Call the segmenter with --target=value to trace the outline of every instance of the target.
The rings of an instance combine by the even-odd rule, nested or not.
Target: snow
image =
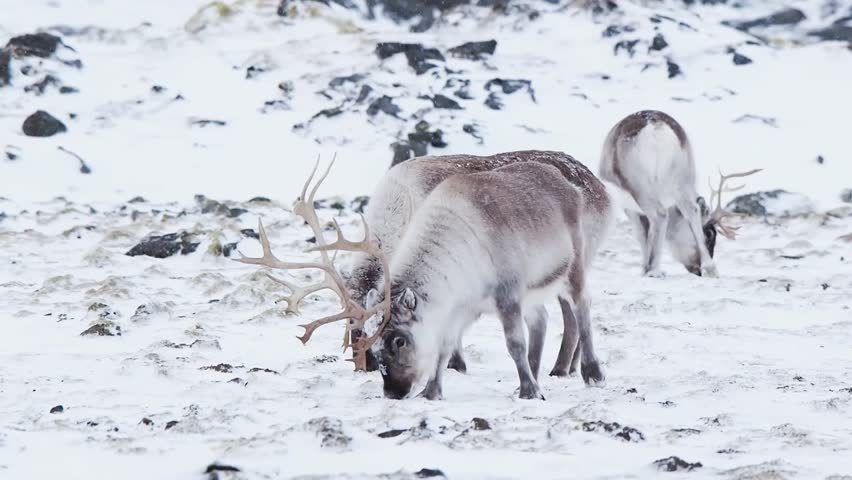
[[[852,177],[845,106],[852,74],[846,44],[803,42],[788,29],[778,30],[772,47],[746,44],[751,36],[718,24],[720,20],[757,17],[790,5],[804,10],[809,18],[794,33],[831,23],[815,2],[762,2],[739,9],[727,6],[681,9],[675,1],[648,6],[620,1],[624,13],[595,23],[586,13],[542,2],[540,19],[452,14],[448,22],[420,35],[384,20],[368,21],[335,5],[299,4],[301,18],[278,20],[273,1],[236,1],[237,13],[225,19],[210,17],[206,28],[191,34],[185,24],[207,1],[0,0],[0,39],[56,25],[103,27],[63,39],[77,51],[59,50],[59,58],[83,60],[79,71],[50,58],[39,68],[80,89],[79,95],[25,94],[22,87],[42,78],[13,74],[13,87],[0,87],[0,148],[14,147],[20,158],[0,164],[0,321],[0,479],[66,478],[201,479],[212,462],[239,467],[240,473],[218,472],[221,479],[335,478],[411,478],[423,468],[439,469],[449,478],[657,478],[653,462],[673,455],[704,466],[686,474],[692,478],[819,478],[852,474],[851,242],[852,218],[838,197]],[[604,135],[619,118],[641,108],[663,109],[682,122],[691,138],[702,180],[722,171],[765,169],[748,179],[744,193],[781,188],[801,195],[819,213],[774,219],[743,219],[740,238],[716,246],[720,279],[695,278],[667,258],[663,280],[639,277],[639,247],[622,219],[602,249],[591,273],[596,348],[608,375],[606,386],[589,388],[579,379],[541,378],[546,402],[515,399],[517,376],[495,318],[482,318],[464,339],[469,374],[446,373],[443,402],[383,400],[378,375],[355,374],[339,348],[342,327],[326,326],[304,347],[295,339],[301,322],[334,312],[338,305],[330,295],[311,296],[300,316],[284,316],[280,288],[256,269],[210,253],[211,245],[237,242],[246,255],[259,252],[259,243],[241,233],[262,217],[279,257],[305,260],[310,232],[288,211],[316,157],[339,157],[320,197],[368,195],[392,159],[388,144],[412,131],[420,116],[444,131],[449,146],[429,153],[483,153],[529,148],[566,150],[595,170]],[[373,53],[377,41],[413,41],[445,50],[468,40],[498,39],[497,55],[483,63],[448,57],[445,65],[471,81],[472,101],[461,101],[465,111],[433,110],[418,95],[442,93],[447,73],[415,75],[401,54],[381,62]],[[378,93],[394,96],[404,118],[368,117],[359,106],[335,118],[319,118],[302,130],[291,127],[344,100],[341,90],[318,96],[332,78],[362,72]],[[200,244],[195,253],[163,259],[123,255],[147,235],[192,231]],[[653,38],[653,12],[688,22],[698,32],[661,22],[670,49],[647,53],[647,43],[637,44],[635,57],[611,52],[618,39]],[[483,83],[495,77],[531,79],[537,103],[522,91],[503,96],[505,111],[485,108]],[[24,118],[40,107],[62,117],[70,132],[46,139],[25,137],[19,128]],[[195,193],[250,210],[236,219],[199,211]],[[543,373],[555,360],[561,333],[560,312],[552,302]],[[636,32],[602,40],[600,33],[610,23],[636,23]],[[122,331],[120,336],[79,336],[97,322]],[[348,233],[358,229],[359,215],[345,208],[337,218]],[[640,431],[645,440],[626,441],[614,434],[626,426]],[[291,109],[259,113],[265,101],[286,100]],[[666,79],[665,57],[679,64],[685,75]],[[193,117],[226,121],[226,126],[190,127]],[[88,176],[59,145],[80,155],[93,170]],[[591,422],[618,422],[616,432],[590,431]],[[735,67],[728,45],[755,61]],[[477,123],[484,143],[461,131],[466,123]],[[268,67],[255,79],[244,78],[251,63]],[[473,418],[484,418],[492,429],[474,430]],[[286,80],[294,85],[289,99],[277,86]],[[317,274],[297,272],[292,279],[306,283]],[[254,196],[269,196],[273,203],[247,202]],[[339,212],[323,208],[321,218],[328,221]],[[386,439],[377,435],[397,428],[404,431]],[[149,202],[126,203],[139,194]]]

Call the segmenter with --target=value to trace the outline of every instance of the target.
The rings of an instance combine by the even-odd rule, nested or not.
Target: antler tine
[[[320,156],[318,155],[314,166],[310,175],[304,184],[301,194],[299,198],[300,200],[304,200],[307,194],[307,190],[319,166]]]
[[[270,274],[266,274],[268,278],[286,287],[291,293],[276,301],[276,303],[283,301],[287,303],[286,313],[300,314],[300,304],[304,298],[308,295],[327,289],[332,291],[338,294],[339,288],[330,278],[327,274],[321,282],[315,284],[304,286],[300,286],[274,276]]]
[[[334,164],[336,160],[336,153],[335,153],[332,160],[329,164],[325,172],[314,186],[309,197],[309,202],[313,205],[314,197],[318,189],[329,174],[330,170]]]
[[[717,202],[714,215],[724,215],[724,210],[722,206],[722,199],[721,197],[723,192],[729,192],[741,190],[746,185],[742,185],[735,187],[725,187],[725,183],[729,180],[735,178],[740,178],[752,175],[763,170],[764,169],[754,169],[749,171],[729,174],[723,174],[721,170],[719,172],[720,177],[718,189],[714,189],[711,183],[711,202],[714,196]]]
[[[381,252],[380,246],[376,242],[371,239],[371,233],[368,224],[362,215],[362,222],[364,229],[364,238],[359,241],[354,241],[346,239],[337,221],[333,219],[333,224],[338,238],[332,244],[320,245],[314,246],[307,250],[308,252],[337,250],[338,251],[361,251],[378,256]]]
[[[293,269],[307,269],[312,268],[322,270],[329,274],[333,272],[335,273],[333,267],[323,262],[285,262],[280,260],[272,253],[267,234],[264,228],[261,220],[259,220],[258,230],[263,253],[262,257],[252,257],[242,256],[233,260],[242,263],[255,265],[266,266],[271,268],[288,270]]]

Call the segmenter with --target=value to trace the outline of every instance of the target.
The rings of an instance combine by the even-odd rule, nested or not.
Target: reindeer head
[[[383,388],[385,397],[395,399],[405,398],[410,392],[413,384],[425,374],[420,367],[418,360],[418,346],[415,340],[417,327],[419,323],[417,308],[417,295],[410,289],[406,288],[393,298],[391,304],[391,317],[388,325],[382,333],[381,341],[375,344],[374,351],[379,362],[379,369],[383,379]],[[368,306],[370,302],[370,295],[368,295]]]
[[[718,188],[711,187],[710,203],[715,203],[715,207],[712,211],[703,197],[699,196],[696,200],[697,208],[700,215],[703,241],[710,258],[714,258],[716,241],[719,234],[731,240],[736,239],[736,233],[739,228],[731,225],[726,221],[732,214],[722,207],[721,192],[730,192],[742,189],[744,185],[733,187],[726,187],[724,183],[733,178],[739,178],[751,175],[762,170],[757,169],[746,172],[725,175],[720,172],[720,179]],[[697,246],[689,224],[690,220],[683,217],[678,209],[670,215],[667,236],[674,257],[691,273],[701,276],[704,265],[702,265],[702,255]]]

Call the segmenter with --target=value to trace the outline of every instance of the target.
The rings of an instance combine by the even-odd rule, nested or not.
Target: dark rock
[[[622,426],[616,422],[609,423],[601,421],[595,421],[593,422],[586,422],[582,424],[583,431],[590,432],[600,431],[601,430],[612,434],[616,437],[620,438],[625,441],[632,442],[644,441],[645,437],[641,432],[634,428],[626,426]]]
[[[415,71],[419,76],[430,69],[437,66],[433,63],[427,60],[435,60],[444,61],[445,59],[438,49],[432,48],[426,48],[420,44],[415,44],[392,42],[384,42],[377,44],[376,55],[383,60],[399,53],[405,53],[408,63]]]
[[[381,438],[391,438],[396,437],[408,431],[410,431],[406,429],[393,429],[395,430],[391,430],[379,433],[377,436]]]
[[[390,145],[393,151],[393,157],[392,161],[391,166],[392,167],[404,161],[414,158],[414,152],[412,146],[407,142],[403,141],[401,142],[396,142]]]
[[[374,117],[377,113],[382,112],[391,116],[398,117],[398,115],[401,111],[400,107],[393,103],[393,99],[385,94],[383,96],[371,102],[367,109],[367,114]]]
[[[625,50],[628,54],[631,59],[635,53],[635,47],[639,42],[638,38],[634,40],[622,40],[616,43],[613,50],[614,55],[618,55],[620,50]]]
[[[78,59],[74,59],[76,60],[62,60],[62,63],[68,66],[78,69],[82,69],[83,65],[82,61]]]
[[[682,74],[681,68],[675,63],[667,59],[667,66],[668,78],[673,78]]]
[[[608,38],[616,36],[621,34],[622,32],[621,28],[617,25],[609,25],[602,33],[603,38]]]
[[[846,189],[841,192],[840,196],[840,200],[845,203],[852,203],[852,188],[848,189]]]
[[[455,57],[471,59],[472,60],[480,60],[486,57],[494,54],[497,44],[497,40],[487,40],[489,41],[469,42],[465,43],[449,49],[448,52]]]
[[[242,471],[238,468],[230,465],[217,464],[215,463],[207,466],[205,470],[205,474],[209,474],[217,472],[238,472]]]
[[[350,207],[354,213],[364,213],[367,206],[368,206],[371,197],[364,195],[360,196],[356,196],[350,203]]]
[[[164,429],[167,430],[168,430],[178,425],[179,423],[180,422],[176,420],[172,420],[167,422]]]
[[[474,417],[472,420],[474,430],[482,431],[485,430],[491,430],[491,427],[488,421],[482,418],[478,417]]]
[[[61,86],[59,89],[59,93],[62,94],[69,94],[78,93],[79,89],[75,87],[67,86]]]
[[[252,79],[267,71],[267,69],[261,66],[251,65],[246,69],[246,73],[245,78],[248,79]]]
[[[733,59],[733,63],[736,65],[744,65],[753,63],[753,61],[748,57],[744,55],[734,52]]]
[[[80,336],[121,336],[121,330],[120,326],[117,326],[110,323],[97,323],[80,333]]]
[[[817,163],[821,165],[823,165],[825,162],[825,160],[823,156],[822,155],[818,155],[816,159]]]
[[[221,364],[200,367],[199,370],[210,370],[215,371],[221,373],[231,373],[234,367],[233,365],[226,363],[219,363]]]
[[[342,105],[337,107],[330,108],[328,109],[324,109],[320,111],[312,117],[312,120],[322,116],[330,118],[337,116],[343,113]]]
[[[811,200],[803,195],[777,189],[777,190],[757,192],[738,196],[727,204],[726,209],[734,213],[758,217],[775,216],[784,217],[796,215],[806,215],[814,212],[815,208]]]
[[[167,258],[180,252],[183,256],[189,254],[195,251],[201,242],[191,242],[192,236],[186,232],[175,233],[158,236],[151,236],[142,241],[125,254],[129,256],[137,256],[142,255],[157,258]]]
[[[253,229],[249,228],[247,229],[243,229],[239,232],[244,236],[248,238],[258,239],[260,239],[259,234]]]
[[[444,88],[447,89],[454,88],[458,87],[453,94],[457,97],[465,100],[469,100],[473,99],[469,91],[470,84],[470,80],[464,79],[455,78],[451,78],[446,81]]]
[[[488,107],[494,110],[501,110],[503,106],[503,103],[498,94],[491,92],[485,101],[484,104]]]
[[[0,87],[6,86],[11,84],[11,50],[7,48],[2,48],[0,51]]]
[[[459,110],[464,108],[458,103],[450,98],[440,94],[437,94],[433,97],[429,98],[432,102],[435,108],[442,109],[450,109]]]
[[[222,250],[222,255],[225,257],[230,258],[233,253],[237,250],[238,244],[237,242],[233,242],[223,245]]]
[[[60,37],[43,32],[41,33],[20,35],[10,39],[7,45],[12,51],[16,57],[35,56],[43,58],[47,58],[54,54],[59,45],[63,45]]]
[[[532,83],[530,80],[520,79],[508,79],[494,78],[485,83],[485,89],[491,91],[492,86],[499,86],[504,94],[511,94],[521,89],[526,88],[534,102],[535,100],[534,90],[532,88]]]
[[[219,126],[226,126],[227,122],[222,120],[210,119],[198,119],[190,121],[190,125],[194,126],[198,126],[202,128],[210,125]]]
[[[672,456],[667,458],[657,460],[652,463],[659,469],[668,472],[685,471],[691,471],[702,467],[703,466],[700,462],[690,463],[676,456]]]
[[[252,198],[249,200],[249,203],[271,203],[271,199],[261,196],[257,196]]]
[[[479,141],[480,145],[484,141],[483,137],[479,133],[478,126],[474,124],[464,124],[463,127],[463,131]]]
[[[64,412],[64,408],[62,405],[58,405],[51,408],[50,411],[51,414],[62,413]]]
[[[146,417],[139,422],[142,424],[146,426],[153,426],[154,422],[150,419]]]
[[[443,133],[440,129],[429,131],[430,126],[426,121],[420,121],[416,126],[414,132],[408,134],[408,141],[414,152],[415,156],[425,156],[428,152],[428,146],[439,148],[443,148],[447,146],[442,137]]]
[[[60,121],[48,113],[42,110],[38,110],[25,119],[22,126],[23,132],[25,135],[33,137],[49,137],[59,133],[67,131],[67,127]]]
[[[273,100],[265,101],[263,107],[260,108],[261,113],[267,113],[271,111],[291,110],[291,106],[287,101],[279,99]]]
[[[329,83],[330,88],[336,88],[341,86],[347,83],[358,83],[366,77],[362,74],[353,74],[348,76],[342,76],[333,78]]]
[[[823,41],[844,41],[852,43],[852,26],[837,24],[826,28],[810,32],[808,35],[816,37]]]
[[[649,51],[659,51],[665,49],[669,44],[665,39],[663,35],[658,33],[653,39],[651,44],[649,47]]]
[[[367,0],[368,12],[370,17],[374,17],[376,7],[381,7],[382,12],[391,19],[396,22],[407,22],[413,19],[419,19],[419,22],[410,29],[415,32],[422,32],[430,28],[435,21],[435,11],[442,12],[448,10],[462,4],[468,3],[470,0]]]
[[[442,477],[446,478],[446,476],[441,470],[437,469],[426,468],[422,468],[422,469],[414,473],[417,478],[429,478]]]
[[[368,99],[373,90],[372,86],[366,84],[361,86],[361,89],[358,96],[356,100],[356,104],[361,104]]]
[[[722,22],[726,25],[745,31],[758,27],[760,28],[781,25],[795,25],[807,18],[801,10],[789,8],[770,15],[751,20],[741,21],[730,21]]]
[[[151,91],[154,93],[162,93],[166,88],[163,86],[159,85],[155,85],[151,87]]]
[[[242,215],[249,212],[248,211],[247,209],[239,208],[230,208],[226,214],[226,217],[231,218],[237,218]]]

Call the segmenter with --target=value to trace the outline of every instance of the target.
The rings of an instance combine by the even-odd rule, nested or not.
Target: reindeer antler
[[[733,187],[726,187],[725,184],[729,179],[746,177],[762,171],[762,169],[756,169],[745,172],[735,173],[726,175],[719,171],[720,178],[718,190],[710,183],[711,194],[710,197],[710,203],[712,204],[715,196],[716,202],[716,206],[710,216],[713,221],[718,232],[727,238],[732,240],[736,238],[736,233],[739,228],[726,224],[722,221],[731,216],[731,213],[726,210],[722,207],[722,192],[731,192],[741,190],[745,185]]]
[[[319,187],[328,175],[336,157],[329,165],[326,170],[308,194],[308,190],[319,165],[319,157],[294,206],[293,212],[303,218],[314,232],[317,245],[307,252],[320,252],[320,262],[283,262],[272,253],[267,234],[260,219],[258,229],[263,253],[261,257],[242,257],[234,260],[244,263],[285,270],[306,269],[318,269],[324,272],[323,280],[313,285],[299,286],[268,274],[270,279],[287,287],[291,294],[281,300],[287,301],[287,312],[299,313],[299,303],[309,294],[328,289],[334,292],[339,298],[343,310],[336,314],[322,318],[300,326],[306,329],[302,336],[297,337],[304,344],[309,341],[314,331],[323,325],[341,320],[347,319],[342,349],[353,348],[353,359],[356,370],[366,371],[366,351],[377,341],[390,317],[390,276],[385,274],[385,296],[381,303],[366,310],[354,301],[343,279],[334,267],[334,257],[329,258],[328,251],[364,251],[376,257],[381,261],[384,272],[388,272],[388,262],[378,243],[372,239],[366,221],[362,218],[364,229],[364,240],[354,242],[345,238],[339,225],[334,220],[334,227],[337,233],[337,240],[331,244],[326,244],[314,206],[314,197]],[[353,345],[350,340],[351,329],[361,329],[369,319],[379,313],[383,314],[382,322],[376,332],[370,337],[360,337]]]

